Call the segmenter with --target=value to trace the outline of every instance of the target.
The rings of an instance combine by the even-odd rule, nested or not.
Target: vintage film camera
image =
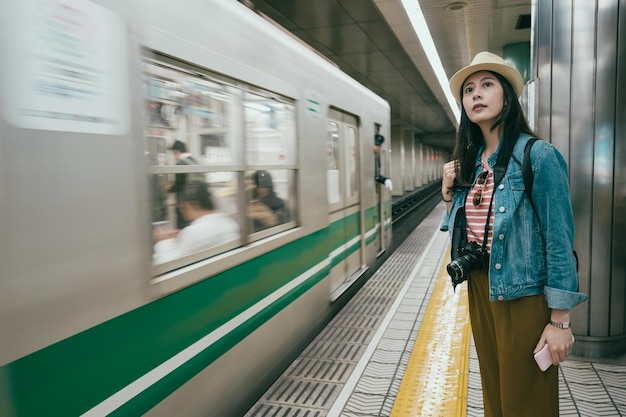
[[[489,255],[485,248],[474,241],[470,242],[464,247],[458,249],[459,257],[448,264],[446,268],[452,280],[453,286],[454,287],[467,279],[470,271],[481,269],[487,269],[489,264]]]

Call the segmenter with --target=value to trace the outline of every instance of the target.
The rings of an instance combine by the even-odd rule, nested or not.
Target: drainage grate
[[[254,406],[246,416],[251,417],[325,417],[327,412],[320,410],[309,410],[298,407],[260,403]]]
[[[310,345],[302,354],[302,357],[351,361],[357,361],[362,354],[364,346],[360,344],[352,344],[343,342],[325,341]]]
[[[302,406],[312,408],[328,409],[335,398],[338,391],[338,384],[324,383],[320,383],[316,381],[299,379],[289,377],[287,378],[281,378],[276,386],[268,392],[265,400],[272,403],[279,403]]]
[[[303,358],[297,360],[294,365],[289,374],[293,377],[316,381],[329,382],[345,382],[353,369],[353,364],[336,360],[337,359],[324,360],[317,358]]]

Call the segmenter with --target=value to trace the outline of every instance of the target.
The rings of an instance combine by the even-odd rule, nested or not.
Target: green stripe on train
[[[229,270],[162,298],[61,341],[0,368],[0,374],[9,378],[9,398],[12,402],[17,416],[65,416],[80,415],[125,387],[289,282],[326,259],[329,253],[345,242],[346,229],[350,238],[357,236],[360,229],[360,214],[356,213],[348,218],[337,221],[328,227]],[[115,415],[138,415],[148,410],[205,368],[240,341],[325,277],[330,269],[359,247],[356,243],[339,255],[325,268],[181,366],[118,409]]]

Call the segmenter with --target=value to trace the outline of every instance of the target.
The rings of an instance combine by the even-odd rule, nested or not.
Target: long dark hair
[[[501,164],[501,158],[511,153],[520,134],[524,133],[535,136],[526,119],[516,93],[507,79],[495,72],[488,71],[499,80],[503,88],[503,95],[504,103],[503,110],[491,129],[502,129],[503,133],[497,163]],[[479,148],[484,142],[482,131],[478,125],[470,121],[463,106],[461,106],[461,117],[452,159],[460,161],[460,165],[457,169],[455,187],[470,187],[474,179],[475,162]],[[463,85],[460,92],[463,98]]]

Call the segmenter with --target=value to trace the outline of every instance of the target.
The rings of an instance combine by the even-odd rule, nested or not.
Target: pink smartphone
[[[541,371],[546,371],[552,364],[552,356],[547,344],[546,343],[541,350],[534,354],[534,358],[538,365]]]

